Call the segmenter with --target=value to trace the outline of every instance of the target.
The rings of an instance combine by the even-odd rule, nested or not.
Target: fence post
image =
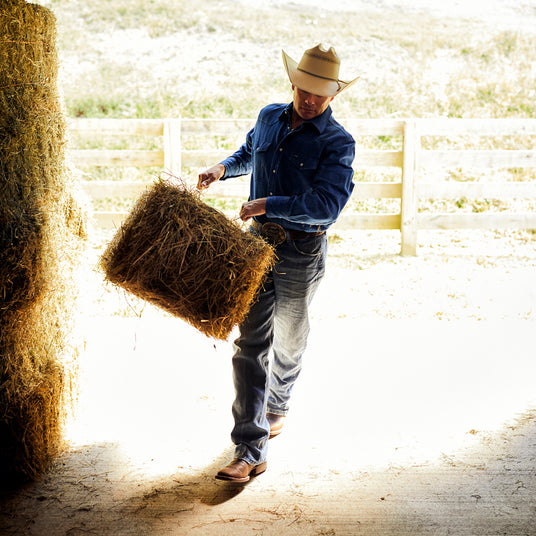
[[[413,120],[409,120],[404,123],[403,157],[402,178],[401,219],[401,255],[406,256],[415,256],[417,253],[417,212],[418,206],[416,192],[416,177],[418,166],[418,154],[420,150],[420,134],[417,127],[417,121]]]
[[[163,138],[164,150],[164,169],[176,177],[181,177],[181,149],[181,118],[168,118],[164,120]]]

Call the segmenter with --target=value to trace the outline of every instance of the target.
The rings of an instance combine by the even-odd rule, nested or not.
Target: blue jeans
[[[325,234],[294,241],[288,237],[276,250],[278,260],[262,286],[246,318],[239,328],[239,336],[234,342],[233,377],[236,394],[232,409],[235,422],[231,437],[235,446],[235,457],[252,464],[259,464],[266,460],[269,429],[266,412],[286,416],[291,391],[300,373],[309,330],[308,306],[325,272],[325,259],[327,251],[327,238]]]

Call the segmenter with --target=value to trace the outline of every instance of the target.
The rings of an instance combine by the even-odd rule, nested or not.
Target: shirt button
[[[281,148],[280,147],[279,152],[282,152],[283,150],[283,148]]]
[[[273,171],[273,174],[277,173],[276,172],[275,168]]]

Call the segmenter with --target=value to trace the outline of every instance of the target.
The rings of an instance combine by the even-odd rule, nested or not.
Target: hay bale
[[[274,251],[265,241],[243,230],[223,214],[202,202],[197,192],[177,183],[160,179],[137,202],[129,216],[103,254],[101,263],[108,280],[186,321],[209,337],[225,340],[234,326],[245,317],[257,290],[274,259]]]
[[[86,235],[86,217],[76,199],[77,190],[65,162],[66,128],[65,114],[57,87],[56,25],[54,16],[48,9],[19,0],[2,0],[0,6],[0,201],[0,474],[12,473],[33,478],[39,476],[62,445],[62,418],[71,395],[72,376],[76,367],[76,343],[73,338],[75,275]]]

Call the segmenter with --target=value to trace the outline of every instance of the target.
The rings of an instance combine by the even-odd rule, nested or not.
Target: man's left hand
[[[243,203],[242,207],[241,207],[239,216],[243,222],[249,221],[252,217],[266,214],[266,198],[261,198]]]

